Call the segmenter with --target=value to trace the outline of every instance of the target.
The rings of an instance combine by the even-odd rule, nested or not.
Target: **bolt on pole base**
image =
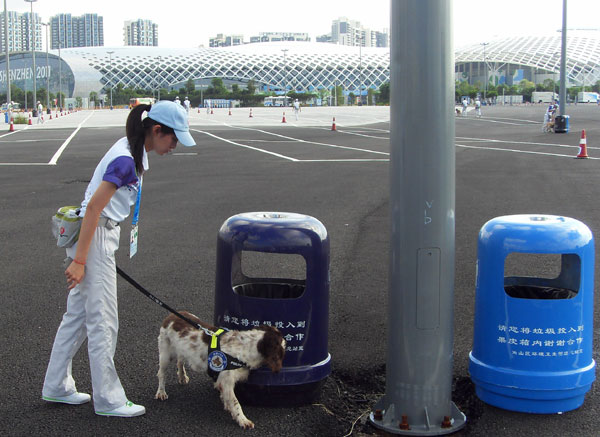
[[[456,432],[461,429],[466,425],[466,417],[457,407],[452,401],[449,416],[444,416],[440,423],[432,423],[428,413],[426,406],[420,418],[411,418],[401,412],[396,412],[394,404],[385,405],[385,398],[381,398],[375,407],[375,410],[370,413],[369,418],[370,423],[377,428],[392,434],[405,435],[428,436],[434,436],[450,434]]]

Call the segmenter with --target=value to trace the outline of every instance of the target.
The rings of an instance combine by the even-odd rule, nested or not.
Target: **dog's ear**
[[[264,332],[263,338],[257,343],[257,349],[264,359],[264,364],[268,366],[273,372],[279,372],[282,366],[285,351],[283,345],[283,338],[281,333],[276,328],[266,326],[261,328]]]

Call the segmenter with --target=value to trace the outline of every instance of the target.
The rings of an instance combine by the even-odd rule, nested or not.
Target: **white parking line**
[[[302,143],[318,145],[332,148],[336,148],[348,150],[364,152],[389,156],[389,152],[383,152],[360,148],[345,146],[338,145],[327,143],[309,141],[284,135],[278,134],[260,129],[252,128],[237,126],[229,126],[235,128],[255,131],[278,137],[283,138],[287,140],[291,140]]]
[[[460,144],[456,144],[456,147],[468,148],[473,149],[480,149],[487,150],[508,152],[528,154],[541,155],[568,158],[572,159],[576,157],[572,155],[558,154],[546,152],[530,151],[514,149],[503,148],[491,147],[485,147],[475,146]],[[590,157],[586,159],[596,160],[600,158]]]
[[[49,141],[63,141],[65,140],[61,138],[59,139],[32,139],[16,140],[4,141],[0,140],[0,143],[10,143],[8,144],[17,143],[36,142],[44,141],[48,142]]]
[[[284,155],[272,152],[262,149],[246,145],[226,139],[210,133],[205,131],[203,131],[196,129],[189,129],[197,132],[205,134],[212,137],[239,147],[245,148],[268,154],[282,158],[288,160],[296,162],[298,160],[294,158],[288,157]]]
[[[578,148],[578,145],[571,145],[551,143],[526,142],[520,141],[497,140],[493,139],[479,138],[461,137],[456,137],[456,139],[465,140],[469,142],[479,142],[502,143],[515,144],[534,145],[556,147]],[[586,147],[589,149],[595,147]]]
[[[48,163],[48,165],[55,165],[62,154],[75,135],[76,135],[83,125],[95,112],[91,112],[78,126],[75,130],[60,147]]]

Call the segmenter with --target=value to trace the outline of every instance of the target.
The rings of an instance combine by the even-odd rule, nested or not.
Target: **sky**
[[[358,21],[365,27],[380,31],[390,28],[390,1],[404,1],[400,0],[307,0],[284,2],[278,0],[231,0],[221,1],[199,0],[100,0],[37,0],[32,6],[45,22],[56,13],[70,13],[75,16],[87,13],[97,13],[104,18],[104,45],[108,47],[123,46],[123,21],[142,18],[151,20],[158,25],[160,47],[189,48],[203,46],[208,47],[209,38],[219,34],[243,34],[246,41],[260,32],[307,32],[314,42],[317,36],[331,32],[331,22],[340,17]],[[521,36],[547,34],[554,35],[562,25],[562,0],[454,0],[453,25],[455,49],[470,44],[476,44],[507,36]],[[600,0],[568,0],[568,28],[600,28]],[[8,11],[29,12],[32,4],[22,0],[6,0]]]

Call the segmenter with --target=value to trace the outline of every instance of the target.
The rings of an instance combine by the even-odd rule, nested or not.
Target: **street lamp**
[[[490,44],[488,42],[484,42],[479,44],[483,46],[483,62],[485,70],[485,75],[484,94],[484,102],[486,99],[488,81],[488,70],[486,60],[485,47]]]
[[[362,105],[363,100],[362,97],[363,82],[362,67],[362,45],[364,38],[362,35],[358,38],[359,42],[359,79],[360,85],[359,92],[360,104]]]
[[[160,94],[161,78],[161,69],[160,65],[162,61],[162,57],[160,56],[158,56],[158,61],[157,65],[158,71],[158,77],[156,78],[157,96],[157,101],[160,101]]]
[[[8,27],[8,20],[6,0],[4,0],[4,13],[5,35],[5,46],[6,68],[6,73],[7,95],[7,111],[10,112],[9,109],[11,101],[10,73],[10,69],[9,65],[10,61],[9,50]]]
[[[62,73],[61,69],[62,63],[61,52],[60,52],[62,44],[62,37],[60,34],[60,19],[59,21],[59,44],[58,48],[59,64],[59,86],[58,105],[62,113]]]
[[[553,105],[556,101],[556,66],[553,66],[553,96],[552,103]],[[559,53],[561,52],[556,52],[553,54],[553,58],[561,54]]]
[[[31,28],[32,62],[33,66],[33,91],[32,108],[36,108],[36,102],[37,98],[36,89],[36,75],[35,52],[35,21],[33,15],[33,3],[38,0],[25,0],[25,2],[29,2],[31,5],[31,14],[30,18]]]
[[[109,67],[111,74],[111,80],[112,82],[113,77],[112,70],[112,53],[113,55],[114,51],[107,51],[107,52],[109,55]],[[112,90],[113,85],[111,82],[110,86],[110,107],[111,111],[113,109]]]
[[[48,55],[48,28],[50,25],[50,23],[40,23],[44,26],[45,26],[46,32],[46,74],[45,72],[47,79],[47,103],[46,108],[47,106],[47,111],[50,111],[49,89],[50,70],[49,66]]]
[[[286,82],[287,70],[286,57],[287,51],[290,49],[281,49],[282,53],[283,51],[284,63],[284,73],[283,77],[284,81],[283,80],[284,86],[284,96],[287,97],[287,86]],[[287,99],[285,99],[284,105],[287,104]]]

